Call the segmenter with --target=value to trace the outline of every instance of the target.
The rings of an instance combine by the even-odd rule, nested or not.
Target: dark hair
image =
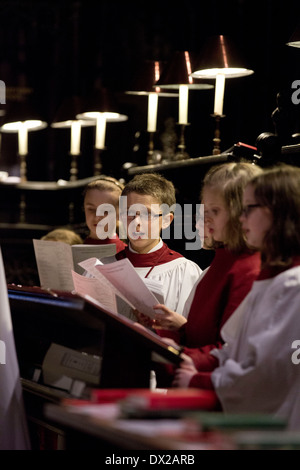
[[[207,186],[216,188],[219,191],[223,198],[229,213],[229,218],[225,232],[226,236],[226,246],[232,251],[239,253],[246,249],[246,244],[241,227],[240,218],[242,209],[243,191],[248,182],[256,175],[261,173],[262,169],[256,165],[248,162],[230,162],[218,165],[210,168],[204,178],[202,189]],[[214,242],[214,248],[224,245],[222,243]]]
[[[165,178],[159,174],[155,173],[146,173],[142,174],[135,175],[133,179],[126,184],[122,192],[122,196],[125,196],[133,192],[144,195],[149,195],[157,199],[160,205],[165,204],[171,208],[176,202],[175,189],[173,183]]]
[[[256,202],[269,209],[272,215],[273,220],[271,228],[265,236],[262,249],[262,260],[264,265],[278,267],[287,267],[291,265],[293,256],[300,255],[300,168],[284,164],[279,164],[274,167],[265,170],[263,174],[259,175],[251,180],[249,184],[253,187]]]

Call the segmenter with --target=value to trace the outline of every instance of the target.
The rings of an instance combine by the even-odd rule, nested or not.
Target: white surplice
[[[212,372],[212,381],[223,408],[225,412],[232,413],[266,413],[286,419],[290,430],[300,430],[300,364],[293,363],[292,356],[295,351],[292,345],[295,340],[300,340],[300,267],[297,266],[283,272],[272,278],[254,282],[252,289],[248,295],[223,327],[222,334],[225,344],[222,349],[213,351],[214,355],[218,357],[220,366]]]
[[[30,444],[26,417],[23,402],[22,389],[20,380],[19,369],[16,352],[13,331],[6,281],[1,251],[0,249],[0,335],[1,345],[0,372],[0,450],[30,450]]]

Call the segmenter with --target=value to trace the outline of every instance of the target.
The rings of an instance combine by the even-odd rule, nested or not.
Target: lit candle
[[[104,114],[105,113],[101,113],[97,116],[96,125],[96,139],[95,148],[98,149],[103,149],[105,148],[105,144],[106,124],[106,118]]]
[[[71,155],[78,155],[80,154],[80,150],[81,130],[81,123],[78,121],[73,121],[71,125],[71,147],[70,151]]]
[[[156,93],[149,93],[148,98],[148,116],[147,131],[150,132],[155,132],[156,130],[157,118],[158,98],[158,94]]]
[[[224,97],[225,79],[225,75],[223,74],[217,74],[216,76],[215,93],[214,110],[214,114],[216,114],[221,116],[223,113],[223,103]]]
[[[28,153],[28,131],[25,123],[21,122],[18,131],[18,139],[19,155],[27,155]]]
[[[188,85],[180,85],[179,88],[179,124],[184,124],[182,125],[188,124]]]

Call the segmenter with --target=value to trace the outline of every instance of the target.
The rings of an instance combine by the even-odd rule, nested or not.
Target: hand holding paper
[[[97,264],[97,260],[95,258],[81,262],[80,266],[101,281],[104,282],[103,278],[114,286],[115,292],[123,298],[133,308],[153,319],[156,313],[152,307],[158,304],[158,300],[155,296],[149,289],[144,282],[136,272],[132,264],[127,258],[108,264]]]

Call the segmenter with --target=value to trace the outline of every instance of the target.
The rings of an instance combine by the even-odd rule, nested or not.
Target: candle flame
[[[224,40],[224,36],[222,35],[220,35],[220,39],[221,45],[222,55],[224,60],[224,64],[227,69],[228,67],[228,61],[226,53],[225,43]]]
[[[193,78],[191,76],[192,70],[190,58],[189,53],[188,51],[185,51],[185,58],[186,64],[188,75],[188,79],[190,84],[193,84]]]
[[[155,61],[154,66],[154,71],[155,83],[159,80],[160,76],[160,72],[159,61]],[[155,90],[158,94],[161,90],[160,87],[156,86],[158,87],[155,87]]]

